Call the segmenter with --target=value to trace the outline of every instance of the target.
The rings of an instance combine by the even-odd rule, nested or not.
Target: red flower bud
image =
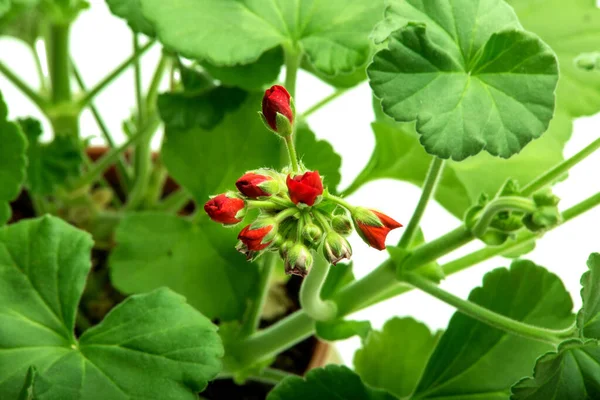
[[[238,236],[238,239],[244,244],[248,251],[259,251],[263,250],[269,246],[271,242],[263,243],[263,240],[268,233],[273,229],[273,225],[269,225],[255,229],[251,229],[249,224],[249,226],[244,227]]]
[[[270,196],[271,193],[266,192],[261,188],[260,184],[264,182],[271,181],[272,179],[270,176],[262,175],[251,172],[248,172],[241,177],[237,180],[236,185],[239,191],[247,197],[253,199],[263,196]]]
[[[243,218],[243,213],[239,212],[245,209],[245,203],[242,199],[229,197],[225,194],[221,194],[210,199],[204,206],[205,211],[213,221],[228,225],[238,224]]]
[[[401,227],[403,225],[386,215],[377,211],[358,208],[354,217],[358,232],[362,239],[371,246],[379,250],[384,250],[386,238],[389,232],[394,229]]]
[[[299,175],[292,178],[289,174],[286,181],[286,182],[292,202],[296,204],[303,203],[309,206],[313,206],[318,196],[322,195],[323,189],[322,180],[317,170],[313,172],[309,171],[301,175]]]
[[[294,121],[294,107],[289,93],[283,86],[275,85],[266,90],[262,103],[262,113],[265,121],[273,131],[284,136],[290,135],[292,131],[291,127]],[[279,125],[278,122],[278,114],[281,114],[285,119],[280,118]]]

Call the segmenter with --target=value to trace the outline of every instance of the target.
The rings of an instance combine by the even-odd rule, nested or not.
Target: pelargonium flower
[[[317,197],[323,194],[323,187],[322,180],[318,172],[319,171],[308,171],[301,175],[294,176],[288,175],[286,182],[291,200],[294,204],[303,203],[309,206],[313,206],[315,204]]]
[[[359,207],[354,211],[353,216],[357,230],[362,239],[371,246],[379,250],[384,250],[387,236],[391,230],[401,227],[403,225],[390,217],[380,212]]]
[[[236,197],[231,197],[226,194],[220,194],[210,199],[204,206],[205,211],[213,221],[221,223],[225,225],[233,225],[241,222],[244,216],[245,206],[244,200]]]

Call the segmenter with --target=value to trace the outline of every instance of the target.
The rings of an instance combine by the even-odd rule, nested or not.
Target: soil
[[[81,330],[99,323],[112,308],[124,300],[126,296],[116,290],[110,283],[107,263],[109,251],[95,249],[92,253],[92,268],[81,300],[76,330],[77,337],[81,334]],[[265,383],[251,382],[239,386],[229,379],[219,379],[210,383],[207,388],[201,395],[201,399],[212,400],[264,400],[273,386]],[[303,375],[309,367],[314,367],[323,357],[315,352],[322,351],[323,346],[318,346],[318,341],[314,336],[307,339],[279,355],[271,367],[299,375]],[[300,308],[298,295],[302,279],[296,276],[292,276],[285,285],[285,291],[291,301],[286,314],[272,321],[261,321],[261,329],[276,322]],[[11,203],[12,217],[9,223],[13,223],[23,219],[35,217],[34,209],[27,192],[23,191],[15,201]],[[170,179],[165,186],[165,195],[177,190],[177,184]],[[111,168],[106,175],[108,182],[117,182],[115,169]],[[92,148],[90,152],[91,158],[96,159],[104,152]],[[193,210],[191,203],[183,213],[187,213]]]

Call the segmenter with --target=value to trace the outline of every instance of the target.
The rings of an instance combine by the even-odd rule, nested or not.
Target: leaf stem
[[[154,207],[155,210],[168,212],[169,213],[177,213],[188,203],[193,199],[192,195],[185,189],[181,188],[176,191],[172,193]]]
[[[501,197],[493,200],[485,207],[479,219],[473,227],[472,230],[473,235],[477,237],[483,236],[491,224],[494,218],[499,212],[506,211],[520,211],[526,213],[533,213],[537,208],[535,203],[533,200],[516,196],[508,196],[506,197]]]
[[[69,48],[70,24],[51,24],[47,41],[48,51],[47,56],[48,60],[51,86],[52,92],[52,100],[54,104],[67,103],[71,101],[72,94],[70,84],[71,77],[70,68],[70,50]]]
[[[428,279],[418,274],[412,273],[407,273],[403,277],[406,282],[413,286],[454,307],[460,312],[479,321],[496,328],[519,336],[553,344],[559,343],[564,336],[568,336],[572,333],[572,329],[558,331],[535,326],[524,323],[494,312],[488,309],[470,301],[462,299],[444,290]]]
[[[278,254],[269,254],[264,260],[262,267],[259,273],[259,278],[257,288],[257,296],[254,298],[249,307],[247,317],[244,321],[241,330],[241,335],[246,336],[250,335],[258,329],[260,323],[262,312],[268,296],[271,277],[278,260]]]
[[[583,149],[568,159],[559,164],[524,187],[523,187],[521,192],[523,196],[528,196],[543,188],[544,187],[553,183],[557,180],[569,170],[583,160],[600,148],[600,138],[598,138]]]
[[[444,160],[434,156],[432,160],[424,182],[421,196],[410,220],[399,242],[398,247],[406,249],[409,248],[419,227],[422,218],[426,209],[428,202],[435,193],[438,184],[442,175],[444,167]]]
[[[33,89],[13,72],[6,64],[0,62],[0,73],[5,76],[8,81],[9,81],[15,86],[27,97],[44,113],[46,113],[49,106],[49,101]]]
[[[305,111],[302,115],[305,118],[317,111],[321,108],[342,95],[348,91],[348,88],[341,88],[336,90],[331,94],[321,100],[315,104]]]
[[[342,198],[331,194],[328,192],[323,192],[323,197],[331,201],[340,205],[348,210],[352,213],[357,208]]]
[[[293,45],[284,46],[285,54],[285,64],[286,68],[285,87],[292,97],[295,97],[296,91],[296,86],[297,74],[300,64],[303,55],[301,50],[294,43]]]
[[[305,277],[300,290],[300,304],[303,310],[313,319],[317,321],[328,321],[334,319],[337,314],[337,306],[332,300],[323,300],[321,297],[321,292],[330,268],[330,264],[318,253],[314,263],[306,278]]]
[[[100,92],[122,73],[140,57],[154,44],[155,40],[153,39],[139,49],[139,52],[134,53],[133,55],[124,61],[82,97],[77,103],[80,108],[84,107]]]
[[[299,173],[300,171],[299,165],[297,157],[293,135],[289,135],[289,136],[284,137],[284,139],[288,153],[289,158],[292,168],[293,172]]]

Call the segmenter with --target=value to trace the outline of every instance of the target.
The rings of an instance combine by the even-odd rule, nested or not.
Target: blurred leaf
[[[267,396],[267,400],[300,400],[315,399],[372,400],[396,400],[393,396],[381,390],[373,389],[363,383],[359,376],[347,367],[334,365],[330,365],[323,368],[314,369],[308,372],[304,378],[297,376],[291,376],[286,378],[277,385]]]
[[[18,125],[7,120],[8,111],[0,92],[0,226],[10,220],[11,210],[8,203],[16,198],[20,191],[21,185],[24,179],[27,160],[26,155],[27,142]]]
[[[140,0],[106,0],[108,6],[112,14],[120,18],[124,19],[133,31],[138,33],[142,33],[153,38],[156,34],[153,26],[142,14]]]
[[[258,277],[256,265],[248,263],[245,258],[234,250],[236,241],[233,232],[211,221],[206,221],[198,226],[179,217],[160,213],[140,213],[130,215],[121,221],[115,235],[116,246],[110,257],[111,280],[116,288],[125,293],[142,293],[161,287],[166,286],[186,297],[189,303],[211,319],[232,320],[241,318],[245,310],[247,300],[251,296]]]
[[[594,253],[590,255],[587,264],[589,270],[584,273],[581,278],[581,295],[583,303],[582,307],[578,315],[578,326],[580,330],[581,336],[587,338],[600,339],[600,253]]]
[[[368,64],[357,67],[357,69],[350,73],[333,75],[328,75],[317,70],[308,60],[304,59],[302,62],[302,68],[333,87],[341,89],[344,88],[352,88],[367,80],[367,73],[366,68]],[[371,57],[367,58],[370,60]]]
[[[385,323],[382,331],[371,331],[363,345],[355,354],[354,361],[355,370],[366,383],[374,387],[386,390],[400,398],[406,398],[412,394],[439,339],[440,334],[432,334],[425,325],[410,318],[401,318],[395,317]]]
[[[371,330],[371,323],[368,321],[363,321],[345,320],[341,319],[326,322],[320,321],[316,321],[315,326],[317,336],[323,340],[330,341],[344,340],[358,335],[361,339],[365,339]]]
[[[551,345],[513,335],[477,321],[461,313],[455,313],[428,363],[422,378],[415,392],[415,397],[421,399],[438,399],[444,397],[460,397],[476,393],[481,399],[492,400],[506,400],[509,395],[511,385],[520,378],[528,374],[539,355],[552,349]],[[519,321],[550,329],[562,329],[568,327],[573,321],[571,310],[572,304],[569,294],[558,277],[544,269],[528,261],[514,261],[509,269],[499,268],[485,275],[482,286],[473,290],[469,296],[469,300],[487,309]]]
[[[20,392],[31,365],[38,371],[33,387],[33,397],[37,400],[89,400],[101,398],[112,399],[155,398],[158,392],[166,398],[194,398],[220,370],[223,350],[216,326],[186,303],[184,298],[167,289],[129,298],[112,310],[100,324],[87,330],[77,339],[74,334],[75,320],[79,301],[91,266],[90,252],[94,242],[88,234],[73,227],[58,218],[48,216],[39,219],[23,221],[0,229],[0,375],[0,399],[15,399]]]
[[[41,31],[46,19],[43,13],[38,6],[39,0],[3,0],[5,13],[2,13],[2,7],[0,4],[0,35],[10,36],[22,40],[32,48],[34,48],[35,42],[41,35]]]
[[[545,400],[549,399],[566,400],[576,399],[589,400],[600,398],[600,346],[596,340],[583,341],[578,339],[571,339],[560,344],[558,351],[545,354],[537,360],[533,377],[522,379],[513,386],[511,400]]]
[[[83,159],[83,151],[82,146],[78,138],[71,135],[63,135],[55,136],[51,143],[43,144],[38,141],[42,135],[42,128],[38,120],[27,118],[18,121],[29,142],[28,150],[27,183],[28,188],[32,193],[44,195],[53,194],[57,188],[64,186],[70,180],[80,176]]]
[[[34,383],[37,372],[36,367],[28,367],[27,373],[25,377],[25,381],[22,388],[17,400],[35,400],[33,396]]]
[[[284,0],[267,1],[209,0],[182,0],[175,3],[161,0],[141,0],[144,15],[155,24],[159,38],[166,46],[190,58],[207,61],[220,66],[230,66],[253,63],[265,52],[281,45],[295,42],[306,54],[309,61],[317,70],[328,75],[352,72],[368,62],[371,43],[369,35],[374,24],[380,19],[383,8],[383,0],[344,0],[320,1],[302,0],[295,2]]]
[[[329,299],[342,288],[354,281],[355,279],[352,269],[353,267],[352,263],[346,264],[340,263],[331,267],[321,291],[321,295],[323,299]],[[325,262],[323,257],[316,257],[314,262]]]

